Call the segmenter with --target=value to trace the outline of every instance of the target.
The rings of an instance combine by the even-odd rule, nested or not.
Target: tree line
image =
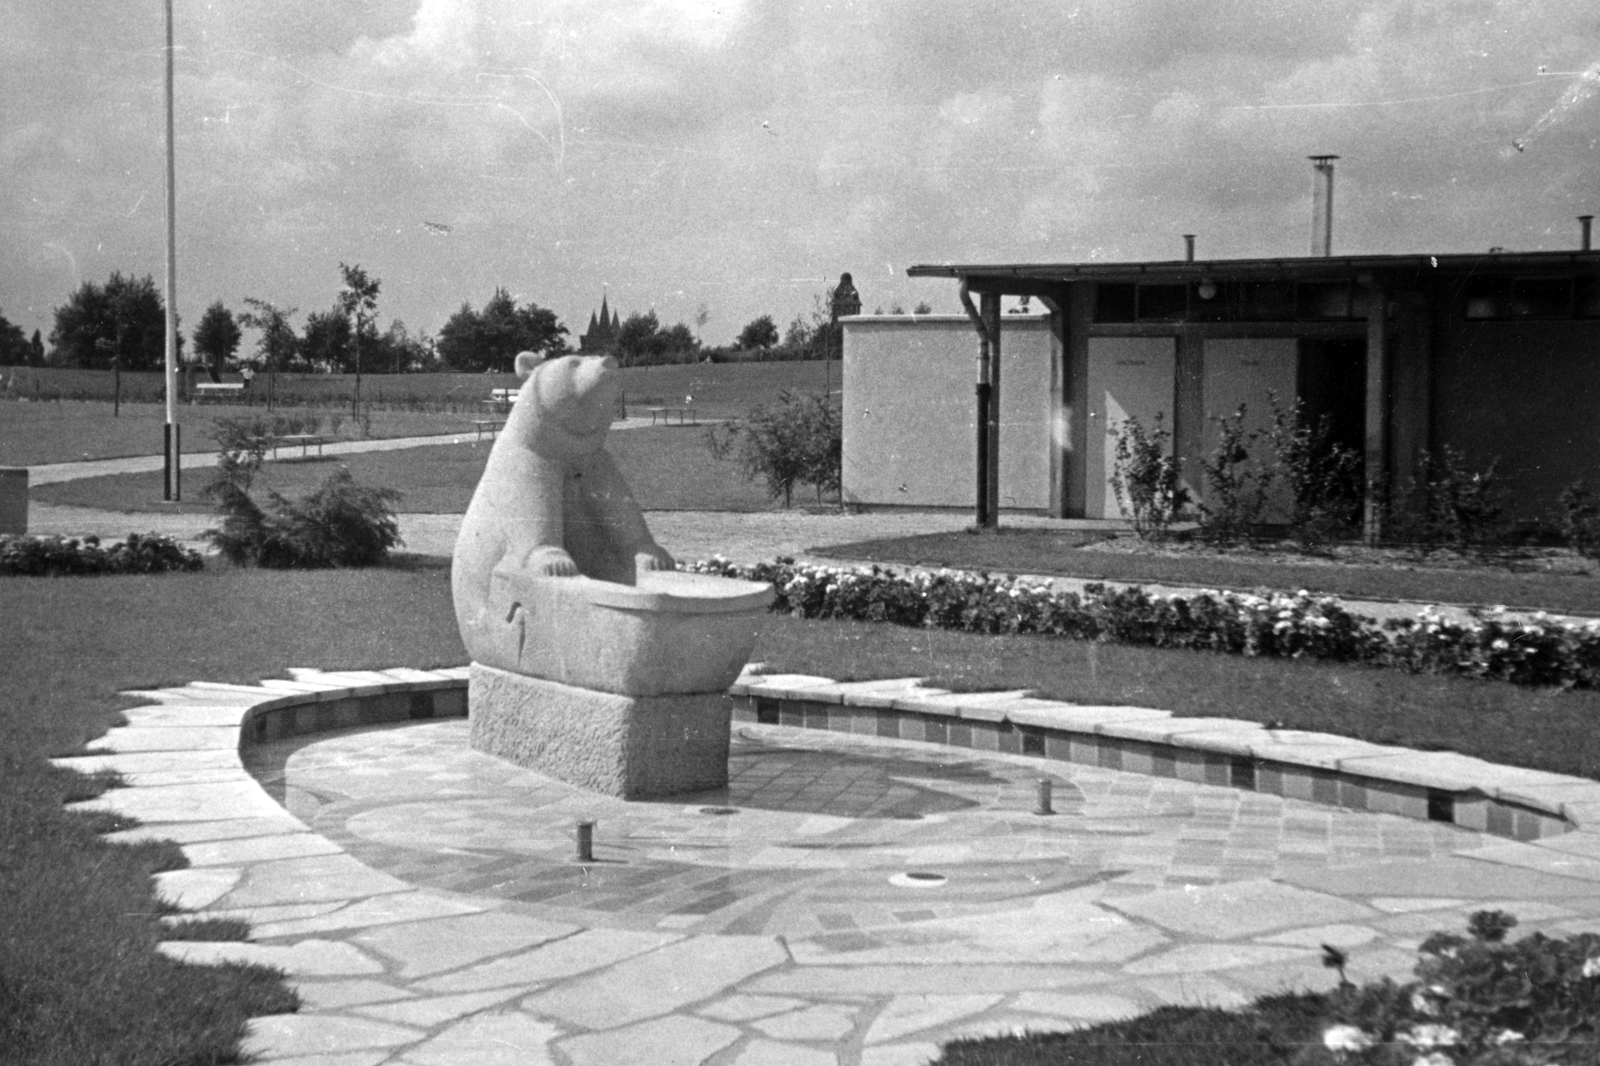
[[[568,331],[553,312],[499,287],[480,308],[465,301],[434,337],[410,331],[399,318],[379,333],[376,314],[382,282],[359,265],[340,264],[340,285],[327,309],[309,311],[299,329],[292,322],[299,310],[249,295],[236,310],[217,299],[207,306],[189,338],[178,335],[179,358],[191,347],[193,364],[216,380],[232,366],[270,372],[403,373],[428,371],[511,372],[516,354],[527,349],[553,356],[569,351]],[[161,369],[165,359],[165,305],[152,278],[113,273],[105,283],[85,282],[55,310],[48,351],[38,329],[30,338],[0,313],[0,365],[136,370]],[[745,325],[731,346],[707,347],[686,323],[663,325],[654,310],[628,315],[607,352],[625,366],[753,358],[838,358],[838,326],[828,312],[832,291],[818,295],[810,316],[796,316],[781,337],[771,315],[762,315]],[[246,328],[259,331],[253,350],[240,354]],[[703,307],[696,319],[702,327],[708,317]]]

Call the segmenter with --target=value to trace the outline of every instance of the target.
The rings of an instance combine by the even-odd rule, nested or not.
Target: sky
[[[465,301],[479,308],[498,287],[555,312],[576,338],[605,294],[621,314],[650,310],[720,345],[762,313],[785,325],[849,270],[868,310],[928,302],[938,312],[958,311],[953,281],[906,277],[913,263],[1181,259],[1183,233],[1196,233],[1199,259],[1308,254],[1314,153],[1336,154],[1334,254],[1576,248],[1579,214],[1600,213],[1600,5],[1588,0],[598,0],[175,0],[178,309],[188,325],[215,299],[238,311],[248,295],[306,314],[333,306],[345,261],[381,280],[378,320],[434,334]],[[120,273],[165,278],[163,2],[0,1],[0,315],[48,338],[55,310],[78,286]]]

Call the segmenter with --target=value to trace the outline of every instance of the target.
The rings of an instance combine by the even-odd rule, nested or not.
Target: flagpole
[[[174,57],[173,1],[165,0],[166,37],[165,60],[166,198],[166,312],[164,377],[166,402],[163,449],[165,471],[164,500],[181,501],[180,430],[176,422],[177,344],[175,204]]]

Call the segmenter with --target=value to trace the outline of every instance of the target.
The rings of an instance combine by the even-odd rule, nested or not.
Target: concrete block
[[[1172,749],[1175,775],[1178,779],[1193,783],[1207,783],[1207,760],[1204,753],[1193,749]]]
[[[641,799],[724,787],[727,782],[731,704],[721,693],[631,697],[579,688],[474,664],[469,689],[470,740],[472,747],[582,787],[627,799]]]
[[[467,715],[467,688],[463,685],[452,688],[437,689],[434,693],[434,717],[462,717]]]
[[[1081,733],[1068,734],[1069,761],[1092,766],[1101,766],[1101,739],[1093,734]]]
[[[1386,781],[1368,778],[1363,782],[1366,792],[1366,809],[1375,813],[1386,813],[1419,820],[1428,820],[1429,804],[1429,790],[1425,787],[1394,781]]]
[[[0,467],[0,533],[26,534],[28,526],[28,512],[29,472],[26,467]]]

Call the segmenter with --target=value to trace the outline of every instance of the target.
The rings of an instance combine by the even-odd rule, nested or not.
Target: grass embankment
[[[340,464],[348,466],[357,483],[402,489],[398,510],[410,513],[464,513],[486,462],[491,442],[474,443],[469,437],[464,443],[301,459],[297,449],[284,449],[279,460],[268,460],[251,488],[258,495],[269,488],[293,499],[310,492]],[[612,432],[608,446],[643,509],[650,510],[709,510],[733,512],[771,511],[777,506],[757,484],[743,479],[734,461],[714,459],[705,443],[705,427],[672,425]],[[186,476],[183,503],[164,503],[161,472],[72,480],[31,490],[29,498],[41,502],[128,512],[211,513],[215,506],[200,494],[211,473],[200,470]]]
[[[1304,589],[1345,598],[1507,606],[1600,616],[1600,581],[1590,574],[1520,573],[1489,565],[1467,569],[1449,569],[1407,564],[1401,552],[1399,565],[1378,566],[1308,561],[1304,563],[1257,560],[1241,555],[1142,555],[1083,550],[1083,546],[1105,538],[1104,533],[1015,529],[981,533],[946,533],[865,541],[829,546],[817,554],[889,564],[939,566],[994,573],[1050,575],[1133,584],[1154,584],[1249,591],[1260,588],[1287,590]]]
[[[289,664],[333,668],[460,664],[466,657],[456,632],[446,569],[414,565],[366,572],[302,573],[239,571],[213,561],[203,573],[148,577],[0,578],[0,647],[6,648],[5,692],[0,701],[0,989],[0,1062],[69,1066],[230,1062],[249,1015],[291,1010],[294,1001],[271,973],[255,968],[182,966],[155,952],[163,908],[151,891],[150,873],[184,864],[174,845],[108,846],[96,834],[120,826],[112,819],[66,813],[61,803],[97,794],[106,783],[49,767],[46,757],[74,753],[117,721],[117,709],[132,704],[118,690],[207,679],[247,682],[280,675]]]
[[[37,383],[41,397],[65,396],[69,399],[26,402],[0,398],[0,465],[32,465],[161,453],[165,407],[158,401],[161,374],[125,374],[120,416],[113,417],[111,372],[105,371],[4,368],[19,375],[15,394],[29,401]],[[834,391],[840,387],[840,368],[820,362],[747,364],[692,364],[619,370],[626,405],[634,417],[645,417],[649,406],[691,406],[702,421],[738,417],[759,403],[774,401],[784,389],[821,392],[830,379]],[[498,417],[486,401],[494,389],[518,387],[515,375],[417,374],[365,376],[362,385],[363,403],[371,418],[365,435],[380,438],[475,432],[473,420]],[[351,410],[352,375],[280,375],[277,394],[287,414],[319,413],[324,434],[352,440],[363,433]],[[252,403],[179,403],[177,413],[185,453],[214,451],[213,420],[218,417],[241,418],[266,415],[264,379],[258,376]]]

